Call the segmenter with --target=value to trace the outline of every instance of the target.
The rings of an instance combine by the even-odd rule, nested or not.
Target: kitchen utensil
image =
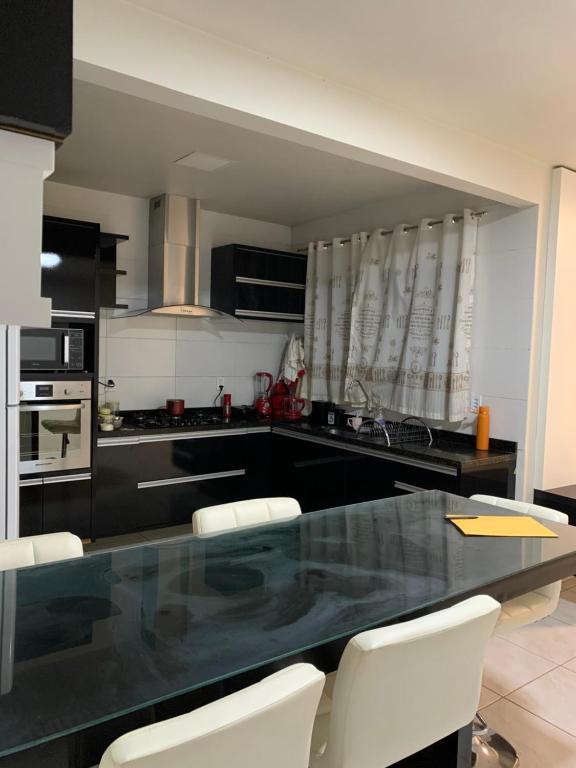
[[[280,420],[284,418],[283,405],[284,399],[291,394],[289,387],[283,380],[278,380],[274,385],[271,391],[270,400],[272,412],[272,418],[276,420]]]
[[[351,427],[357,432],[361,428],[364,419],[360,416],[353,416],[348,418],[346,422],[346,426]]]
[[[232,395],[228,393],[222,395],[222,413],[223,421],[228,423],[231,419],[232,413]]]
[[[302,412],[306,404],[306,399],[289,396],[283,398],[283,417],[285,421],[292,421],[301,420]]]
[[[254,405],[260,417],[270,418],[272,410],[269,394],[272,386],[273,380],[272,374],[267,372],[257,372],[254,377],[255,381],[255,398]]]
[[[166,402],[166,410],[169,415],[174,416],[180,416],[184,414],[185,408],[185,401],[182,399],[167,399]]]
[[[328,413],[333,411],[334,405],[328,401],[312,401],[310,419],[311,423],[317,425],[328,425]]]

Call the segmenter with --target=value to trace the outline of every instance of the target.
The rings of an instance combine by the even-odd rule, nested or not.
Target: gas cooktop
[[[124,427],[138,430],[153,429],[164,429],[188,427],[214,426],[224,423],[221,414],[208,409],[187,409],[182,416],[171,416],[164,410],[155,410],[132,411],[124,413]]]

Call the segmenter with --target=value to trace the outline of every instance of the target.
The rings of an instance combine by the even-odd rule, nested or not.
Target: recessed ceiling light
[[[209,154],[200,152],[193,152],[175,161],[175,164],[177,164],[208,172],[213,171],[234,163],[235,161]]]

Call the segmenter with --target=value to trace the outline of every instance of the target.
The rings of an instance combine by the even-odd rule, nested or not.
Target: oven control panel
[[[20,400],[28,402],[42,400],[83,400],[91,398],[91,391],[92,381],[86,381],[70,380],[68,381],[26,381],[20,383]]]

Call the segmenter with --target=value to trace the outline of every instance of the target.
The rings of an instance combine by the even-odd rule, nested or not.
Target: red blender
[[[272,374],[267,372],[257,372],[255,375],[255,398],[254,405],[259,416],[263,418],[270,418],[272,410],[269,395],[270,390],[272,386],[273,380]]]

